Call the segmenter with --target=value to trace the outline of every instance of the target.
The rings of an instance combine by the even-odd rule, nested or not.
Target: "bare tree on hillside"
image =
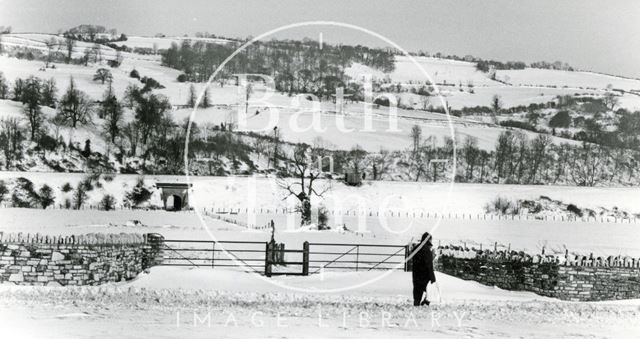
[[[0,99],[4,99],[3,100],[8,98],[10,93],[9,86],[8,82],[4,75],[2,71],[0,71]]]
[[[39,78],[31,76],[26,80],[25,85],[22,91],[22,96],[21,100],[24,106],[23,108],[23,112],[29,124],[30,128],[31,140],[35,140],[36,133],[39,131],[44,119],[40,106],[41,102],[41,83]]]
[[[269,158],[267,166],[270,166],[277,171],[278,167],[278,161],[281,154],[281,143],[282,143],[280,134],[279,130],[276,125],[273,130],[270,140],[270,145]]]
[[[0,147],[4,153],[6,161],[6,169],[12,169],[14,160],[18,159],[21,155],[20,149],[22,140],[24,139],[19,120],[16,118],[6,118],[1,120],[0,121]]]
[[[71,78],[69,87],[61,98],[58,108],[58,116],[71,127],[74,129],[78,127],[78,125],[85,125],[92,122],[93,102],[87,94],[77,89],[73,78]]]
[[[104,84],[106,82],[111,82],[113,78],[111,71],[105,68],[99,68],[94,75],[93,78],[94,81],[101,81],[101,84]]]
[[[52,62],[53,57],[53,53],[54,47],[56,47],[58,43],[56,39],[52,37],[51,38],[47,40],[44,42],[47,50],[47,56],[45,64],[45,68],[48,68],[50,63]]]
[[[192,83],[189,88],[189,92],[188,97],[187,106],[191,108],[195,107],[197,99],[195,87]]]
[[[104,119],[103,130],[111,144],[115,144],[117,138],[120,136],[121,132],[123,116],[123,110],[122,106],[113,93],[112,87],[110,85],[100,105],[99,111],[99,115]]]
[[[412,142],[412,156],[415,157],[421,145],[422,131],[421,127],[418,125],[414,125],[411,130],[410,135]]]
[[[503,105],[502,100],[500,96],[496,94],[492,98],[491,102],[491,106],[493,111],[493,117],[494,123],[498,123],[497,119],[497,115],[500,114]]]
[[[610,84],[608,84],[606,90],[606,91],[603,96],[603,102],[609,111],[613,111],[617,105],[619,101],[619,99],[615,93],[613,91],[613,86]]]
[[[382,179],[382,177],[390,171],[392,164],[392,158],[389,151],[387,149],[381,148],[378,154],[374,154],[371,158],[371,164],[372,170],[373,180],[377,180]]]
[[[366,157],[367,153],[360,145],[354,145],[348,153],[348,157],[349,165],[352,169],[354,174],[362,175],[364,172],[364,161]]]
[[[478,141],[476,137],[471,136],[467,136],[464,142],[462,152],[466,165],[466,172],[465,176],[468,181],[472,180],[475,167],[477,163],[480,154],[480,150],[478,148]]]
[[[72,56],[73,50],[76,44],[76,41],[73,39],[69,37],[66,37],[65,40],[65,45],[67,53],[65,60],[65,61],[68,65],[72,59]]]
[[[583,142],[582,147],[577,147],[573,149],[572,156],[575,161],[572,165],[570,171],[570,175],[573,182],[579,186],[594,186],[603,180],[606,175],[609,153],[604,147],[586,142]]]
[[[545,134],[540,134],[532,141],[531,150],[531,158],[529,166],[529,174],[528,183],[536,183],[536,179],[538,174],[541,167],[544,168],[546,164],[545,161],[547,158],[547,154],[549,146],[552,145],[551,137]]]

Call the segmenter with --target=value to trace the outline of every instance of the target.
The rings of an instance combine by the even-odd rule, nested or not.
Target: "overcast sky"
[[[53,32],[81,24],[99,24],[130,35],[151,35],[161,32],[168,35],[181,35],[204,31],[226,36],[238,37],[255,36],[285,24],[316,20],[338,21],[358,25],[386,36],[408,50],[418,50],[463,55],[467,54],[500,60],[549,61],[561,60],[579,68],[640,78],[640,3],[636,0],[595,1],[587,0],[522,0],[518,1],[498,0],[457,0],[439,1],[417,0],[380,1],[370,0],[281,0],[277,1],[255,0],[59,0],[0,0],[0,25],[12,25],[14,32]],[[316,39],[320,30],[326,42],[363,43],[381,45],[382,43],[354,31],[318,27],[286,33],[291,37],[309,36]]]

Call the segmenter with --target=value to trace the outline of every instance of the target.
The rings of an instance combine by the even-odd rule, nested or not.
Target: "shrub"
[[[68,198],[66,198],[64,202],[64,208],[66,209],[70,209],[72,206],[71,200]]]
[[[115,207],[115,202],[116,204],[115,198],[111,195],[107,194],[105,195],[104,195],[100,202],[99,207],[100,205],[100,209],[107,211],[113,210]]]
[[[49,206],[53,204],[55,200],[52,188],[46,184],[44,184],[39,190],[38,195],[39,193],[39,202],[43,209],[45,209]]]
[[[514,120],[507,120],[505,121],[501,121],[500,124],[501,126],[518,128],[533,131],[537,131],[535,126],[527,122],[520,121]]]
[[[567,207],[567,211],[571,212],[575,214],[580,217],[584,216],[582,210],[575,205],[573,204],[569,204]]]
[[[166,88],[162,85],[156,80],[150,77],[143,77],[140,81],[145,84],[142,90],[142,92],[147,92],[152,90],[153,89],[159,89]]]
[[[33,187],[33,183],[29,180],[23,177],[19,177],[21,178],[16,179],[16,183],[13,189],[11,197],[12,205],[14,207],[27,208],[31,208],[35,207],[39,205],[39,196],[35,191]]]
[[[73,190],[73,189],[70,183],[68,182],[64,184],[61,189],[63,191],[61,192],[67,193]]]
[[[127,199],[131,206],[138,206],[145,202],[149,200],[151,196],[151,192],[144,186],[144,178],[139,176],[136,186],[133,187],[132,191],[126,193],[125,199]]]
[[[572,119],[568,112],[566,111],[561,111],[557,113],[550,119],[549,123],[549,127],[567,128],[571,125],[571,121]]]
[[[77,186],[74,192],[73,197],[73,207],[74,209],[78,209],[82,208],[82,207],[88,198],[85,187],[84,182],[80,182]]]
[[[486,213],[497,213],[503,215],[514,215],[518,214],[520,209],[519,204],[508,199],[503,197],[497,197],[485,205],[485,209]]]
[[[330,228],[327,224],[329,218],[328,214],[329,214],[327,209],[323,206],[321,206],[318,211],[318,229],[321,230],[325,230]]]
[[[140,79],[140,77],[139,72],[135,69],[134,69],[130,72],[129,76],[132,78]]]
[[[93,186],[92,180],[90,176],[87,176],[77,185],[82,186],[85,192],[92,191],[94,188],[94,184]]]
[[[7,194],[9,193],[8,187],[7,187],[5,182],[1,180],[0,181],[0,202],[2,202]]]
[[[188,79],[186,74],[182,73],[179,76],[178,74],[177,81],[182,83],[187,81]]]

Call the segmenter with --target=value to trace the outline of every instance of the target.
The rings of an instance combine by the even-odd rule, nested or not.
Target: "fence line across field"
[[[640,218],[634,216],[626,217],[600,216],[589,216],[585,217],[573,216],[551,216],[547,215],[541,216],[533,214],[501,215],[502,214],[480,213],[438,212],[423,211],[391,210],[380,211],[378,210],[360,210],[347,209],[343,210],[329,210],[327,211],[330,216],[375,217],[417,219],[436,219],[441,218],[445,219],[468,220],[494,220],[537,221],[576,222],[621,223],[634,224],[638,223]],[[211,208],[203,207],[202,212],[210,216],[219,215],[245,215],[250,213],[256,215],[287,215],[297,213],[295,209],[278,207],[270,208],[258,208],[252,209],[246,208],[209,207]],[[87,204],[83,205],[78,208],[68,208],[62,204],[55,204],[48,207],[48,209],[60,210],[64,209],[85,210],[103,210],[100,205],[94,204]],[[138,208],[121,205],[115,205],[110,210],[157,210],[162,211],[165,209],[159,208]],[[8,202],[1,202],[0,208],[12,208],[13,206]],[[234,218],[217,218],[232,223],[239,223]]]
[[[548,221],[573,222],[627,223],[638,223],[638,218],[634,217],[591,216],[583,217],[575,216],[571,217],[546,215],[542,216],[526,213],[527,214],[506,215],[486,213],[433,212],[425,211],[417,211],[387,210],[383,211],[375,210],[359,210],[348,209],[344,210],[327,210],[328,214],[332,216],[375,217],[416,219],[436,219],[440,218],[447,219],[472,220],[483,220]],[[277,207],[273,208],[254,208],[256,209],[242,208],[212,207],[202,209],[205,213],[223,215],[245,215],[249,214],[260,215],[286,215],[298,212],[294,209],[282,208]]]

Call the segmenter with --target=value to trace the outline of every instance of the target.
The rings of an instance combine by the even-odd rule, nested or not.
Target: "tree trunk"
[[[302,226],[309,225],[311,222],[311,203],[309,198],[305,197],[301,202],[301,224]]]

